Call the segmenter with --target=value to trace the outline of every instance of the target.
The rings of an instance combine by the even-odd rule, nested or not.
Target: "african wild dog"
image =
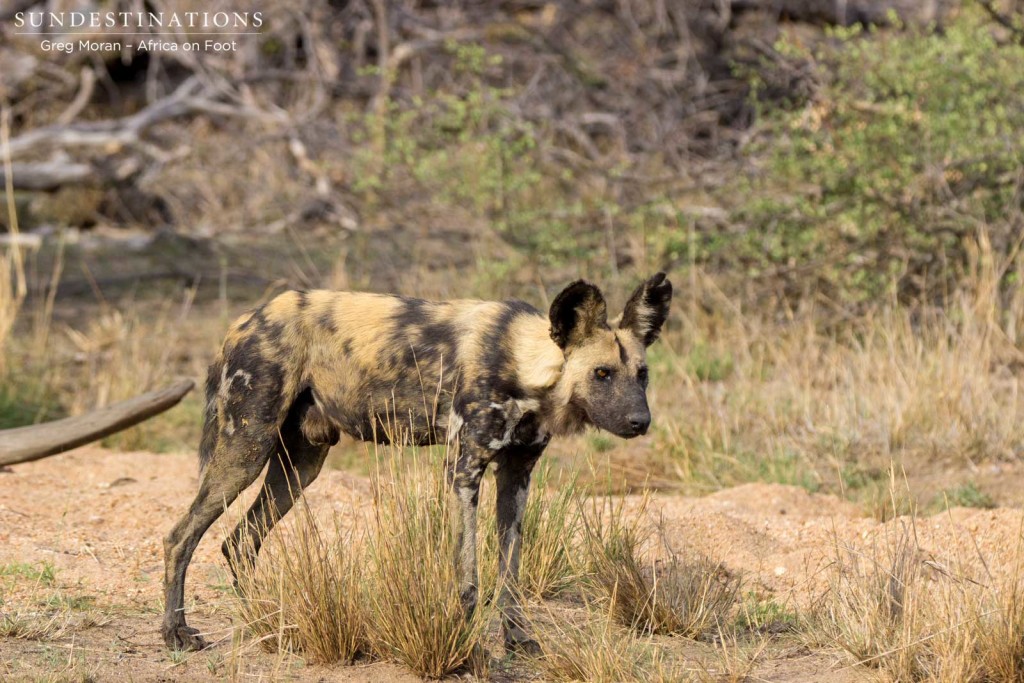
[[[264,484],[244,520],[225,541],[222,548],[236,577],[241,561],[253,561],[270,526],[288,512],[299,493],[317,477],[328,450],[342,432],[364,440],[389,441],[395,421],[402,424],[410,440],[423,445],[448,442],[454,455],[448,476],[457,496],[461,527],[458,546],[463,605],[471,612],[477,601],[476,520],[479,487],[487,464],[496,463],[499,570],[505,584],[499,599],[506,646],[533,649],[538,645],[527,636],[514,586],[518,575],[521,523],[531,471],[552,436],[572,434],[591,424],[628,439],[648,430],[646,347],[656,341],[668,313],[673,288],[660,272],[635,289],[620,319],[608,323],[604,298],[596,286],[580,280],[571,284],[553,300],[548,317],[526,303],[461,300],[438,303],[394,296],[323,291],[289,291],[235,321],[208,375],[205,423],[200,447],[201,485],[191,508],[165,538],[165,613],[161,632],[169,648],[196,649],[206,646],[196,629],[185,625],[184,584],[187,567],[200,538],[225,509],[268,466]]]

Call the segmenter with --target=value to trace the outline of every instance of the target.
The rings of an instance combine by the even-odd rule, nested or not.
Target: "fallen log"
[[[118,150],[138,142],[145,131],[151,127],[166,120],[187,114],[209,105],[211,94],[205,91],[203,84],[197,76],[190,76],[171,94],[150,104],[135,114],[126,117],[65,124],[59,123],[30,130],[10,140],[5,152],[15,159],[42,149],[59,149],[91,147]]]
[[[85,414],[45,423],[0,431],[0,467],[32,461],[59,454],[131,427],[176,405],[194,386],[193,380],[183,380],[164,389],[147,393]]]
[[[73,162],[63,159],[57,161],[34,163],[12,163],[12,170],[13,190],[18,191],[36,191],[51,192],[66,186],[74,185],[97,184],[99,177],[91,164]],[[0,182],[6,182],[6,174],[0,169]]]

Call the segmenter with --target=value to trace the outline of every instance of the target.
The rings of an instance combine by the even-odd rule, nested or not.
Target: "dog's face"
[[[571,386],[571,403],[586,416],[587,422],[621,437],[630,438],[646,433],[651,420],[646,395],[648,379],[645,349],[656,340],[667,317],[673,289],[663,273],[658,273],[639,286],[629,299],[621,317],[609,325],[605,300],[597,287],[583,281],[573,282],[555,298],[550,310],[551,336],[565,354],[563,377]]]

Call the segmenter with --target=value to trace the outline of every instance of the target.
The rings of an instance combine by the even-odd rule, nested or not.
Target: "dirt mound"
[[[879,553],[880,558],[904,530],[915,538],[921,560],[940,571],[962,574],[982,583],[1019,573],[1024,513],[1015,507],[986,510],[956,508],[930,517],[918,518],[901,517],[884,523],[864,515],[858,507],[835,496],[809,493],[801,488],[770,484],[747,484],[697,499],[664,496],[655,498],[651,513],[663,521],[667,539],[676,548],[704,553],[746,577],[748,588],[773,594],[777,600],[804,607],[825,589],[826,567],[849,552]]]

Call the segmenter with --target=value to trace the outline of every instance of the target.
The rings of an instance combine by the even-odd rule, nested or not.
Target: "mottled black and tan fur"
[[[479,486],[487,465],[496,465],[500,573],[505,585],[499,600],[507,645],[535,648],[525,632],[516,593],[521,525],[531,470],[552,436],[576,433],[590,424],[627,438],[645,433],[648,427],[646,348],[657,339],[670,305],[672,286],[660,272],[635,290],[619,320],[608,322],[605,300],[597,287],[579,280],[560,292],[546,315],[526,303],[465,300],[439,302],[385,295],[323,291],[289,291],[234,322],[209,373],[204,431],[200,447],[200,488],[190,509],[165,539],[166,605],[162,631],[168,647],[192,650],[206,646],[198,631],[185,624],[184,584],[187,567],[200,538],[231,502],[267,468],[264,484],[245,518],[222,545],[233,571],[244,561],[253,561],[270,526],[288,512],[299,493],[317,477],[330,446],[344,433],[360,439],[386,442],[399,439],[422,444],[449,443],[453,455],[450,475],[460,510],[459,558],[463,605],[472,611],[477,600],[476,519]]]

